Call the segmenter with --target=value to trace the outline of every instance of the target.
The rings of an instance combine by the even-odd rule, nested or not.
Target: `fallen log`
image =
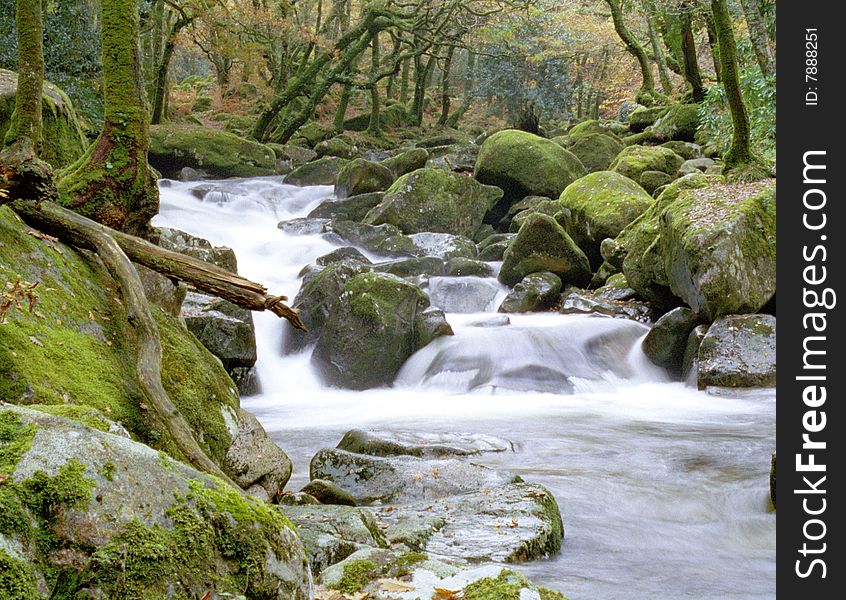
[[[268,310],[290,322],[295,328],[306,331],[297,311],[284,303],[287,297],[270,295],[264,286],[202,260],[162,248],[140,238],[114,230],[51,202],[14,201],[11,206],[29,225],[54,236],[71,245],[97,251],[92,245],[92,234],[105,235],[113,239],[130,260],[142,265],[170,278],[183,281],[201,291],[226,300],[241,307],[256,311]]]

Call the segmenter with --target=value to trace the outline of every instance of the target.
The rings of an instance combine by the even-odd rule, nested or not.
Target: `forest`
[[[770,598],[775,596],[776,82],[776,0],[0,0],[0,599],[75,598],[350,600],[519,600],[669,598]]]

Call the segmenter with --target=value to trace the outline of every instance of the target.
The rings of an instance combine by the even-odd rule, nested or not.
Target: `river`
[[[638,347],[646,328],[624,320],[548,314],[511,316],[511,325],[479,327],[496,319],[495,307],[505,291],[493,280],[433,281],[430,296],[448,310],[482,310],[476,314],[446,312],[456,336],[435,341],[408,360],[392,388],[359,392],[323,387],[310,368],[308,353],[283,355],[287,326],[271,314],[255,313],[261,394],[242,399],[242,406],[254,413],[295,464],[289,489],[297,489],[308,480],[308,461],[319,448],[336,445],[345,431],[357,427],[422,432],[482,433],[511,440],[516,452],[486,454],[476,462],[513,471],[550,489],[560,505],[566,532],[561,554],[518,567],[535,582],[561,591],[573,600],[709,598],[775,598],[775,514],[767,510],[769,464],[775,441],[775,390],[708,394],[672,380],[645,359]],[[294,299],[301,268],[337,246],[317,235],[290,236],[276,228],[279,221],[304,216],[333,192],[328,186],[298,188],[279,183],[279,177],[215,182],[160,182],[161,209],[153,224],[177,228],[236,250],[240,273]],[[200,199],[196,189],[212,188]]]

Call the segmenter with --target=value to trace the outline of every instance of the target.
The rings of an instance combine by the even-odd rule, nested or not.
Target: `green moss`
[[[21,457],[30,449],[37,429],[36,425],[24,425],[16,414],[9,410],[0,412],[0,474],[10,475],[14,470]]]
[[[577,142],[580,138],[596,134],[600,134],[617,137],[610,127],[597,120],[590,119],[577,124],[570,129],[567,134],[568,139],[571,144]]]
[[[74,459],[60,468],[56,475],[50,477],[42,471],[35,472],[32,477],[21,484],[22,500],[29,510],[44,523],[52,523],[55,519],[60,508],[74,508],[84,506],[91,498],[91,494],[95,484],[92,480],[84,476],[85,466]]]
[[[504,570],[495,578],[489,577],[477,580],[465,587],[462,599],[467,600],[520,600],[520,591],[525,588],[530,588],[530,584],[526,578],[520,574],[510,570]]]
[[[0,598],[6,598],[10,600],[34,600],[39,598],[35,577],[30,566],[24,561],[12,556],[0,547]]]
[[[624,146],[616,137],[601,133],[593,133],[579,137],[569,149],[582,163],[589,173],[607,169],[616,156],[623,150]]]
[[[117,470],[117,466],[113,461],[109,461],[104,463],[101,470],[101,474],[105,479],[109,481],[113,481]]]
[[[633,145],[625,148],[614,160],[611,164],[610,169],[639,182],[640,177],[644,171],[661,171],[675,177],[684,159],[669,149],[659,146],[645,146]]]
[[[667,107],[662,106],[649,108],[642,106],[633,111],[629,117],[629,124],[632,131],[638,132],[642,131],[654,123],[668,111]]]
[[[331,586],[331,588],[346,594],[352,594],[359,591],[374,578],[381,574],[381,568],[375,562],[368,560],[360,560],[344,565],[343,573],[338,582]]]
[[[54,405],[36,404],[27,407],[46,413],[70,419],[103,432],[109,432],[112,422],[108,419],[99,411],[91,407],[71,404],[58,404]]]
[[[357,275],[348,281],[345,286],[345,293],[350,294],[350,306],[354,315],[370,323],[378,323],[384,319],[386,315],[397,314],[401,306],[410,301],[415,302],[417,307],[421,310],[429,305],[429,300],[425,293],[417,287],[395,276],[379,273],[369,272]]]
[[[656,139],[663,141],[673,140],[688,141],[693,141],[700,122],[699,104],[674,104],[650,129]]]

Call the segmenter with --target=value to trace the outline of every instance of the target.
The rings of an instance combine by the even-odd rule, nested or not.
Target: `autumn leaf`
[[[389,592],[407,592],[416,590],[415,586],[408,584],[396,579],[382,579],[378,581],[380,591]]]
[[[461,600],[460,591],[457,591],[440,588],[435,587],[433,590],[435,594],[432,596],[432,600]]]

